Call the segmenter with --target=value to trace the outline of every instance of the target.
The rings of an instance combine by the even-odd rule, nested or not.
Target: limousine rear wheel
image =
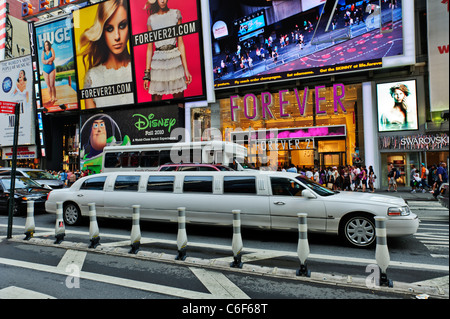
[[[79,207],[74,203],[69,202],[69,203],[64,204],[63,213],[63,217],[65,224],[70,226],[79,224],[81,220],[81,213]]]
[[[373,217],[367,214],[362,213],[360,214],[354,214],[350,216],[343,220],[341,224],[341,230],[340,232],[348,244],[352,246],[363,247],[368,247],[372,245],[375,241],[376,236],[375,231],[375,223]]]

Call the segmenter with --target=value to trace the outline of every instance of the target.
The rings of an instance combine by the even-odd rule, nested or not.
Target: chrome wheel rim
[[[356,217],[351,219],[347,222],[345,230],[347,239],[349,240],[351,244],[358,246],[369,246],[375,239],[375,231],[374,224],[368,218],[360,217]]]
[[[77,221],[79,217],[79,213],[77,208],[73,205],[67,205],[64,211],[64,216],[65,222],[69,225],[74,225]]]

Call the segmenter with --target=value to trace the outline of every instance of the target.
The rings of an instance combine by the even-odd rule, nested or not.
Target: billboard
[[[418,129],[417,95],[416,88],[416,80],[407,80],[409,81],[383,83],[377,84],[377,99],[378,121],[378,128],[379,132],[414,130]]]
[[[102,164],[104,146],[119,146],[162,143],[178,142],[178,136],[171,136],[172,131],[179,127],[185,127],[180,115],[184,113],[184,109],[177,106],[179,105],[165,105],[148,108],[116,110],[103,113],[91,114],[83,114],[81,117],[82,127],[80,131],[80,142],[81,146],[80,155],[81,160],[80,165],[82,169],[90,169],[98,172]]]
[[[76,45],[76,60],[78,80],[78,96],[82,110],[94,108],[101,108],[113,106],[134,104],[134,89],[129,38],[128,0],[109,0],[77,10],[73,12],[74,38]]]
[[[23,57],[0,61],[0,101],[21,103],[18,141],[18,145],[35,144],[35,133],[33,101],[33,79],[31,56],[25,56]],[[15,114],[0,114],[0,146],[7,146],[13,145]]]
[[[215,89],[309,77],[362,70],[411,64],[415,63],[414,51],[408,49],[414,49],[414,6],[408,2],[400,1],[384,1],[376,0],[352,2],[343,0],[329,1],[319,0],[274,2],[269,4],[262,10],[266,12],[261,15],[261,8],[255,6],[252,13],[252,7],[226,0],[210,0],[211,27],[218,21],[223,21],[229,29],[229,35],[215,40],[212,44]],[[247,34],[246,30],[253,31]]]
[[[35,26],[34,34],[36,39],[30,43],[35,45],[33,52],[36,52],[35,62],[37,66],[38,77],[37,81],[40,88],[40,107],[44,107],[47,112],[57,112],[67,110],[78,110],[77,88],[74,56],[71,19],[65,18],[47,24]]]
[[[137,102],[142,103],[166,100],[182,100],[199,99],[206,97],[203,63],[203,57],[201,29],[200,0],[176,0],[166,1],[144,0],[134,0],[133,5],[130,9],[131,19],[132,38]]]

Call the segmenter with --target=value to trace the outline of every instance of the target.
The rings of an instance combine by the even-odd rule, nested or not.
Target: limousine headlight
[[[410,215],[410,211],[411,212],[408,206],[404,206],[402,207],[390,207],[388,210],[388,216],[406,216]]]

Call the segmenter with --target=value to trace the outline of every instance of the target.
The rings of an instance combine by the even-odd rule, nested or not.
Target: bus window
[[[159,151],[143,151],[142,153],[141,151],[140,162],[140,166],[143,167],[158,167],[159,165]]]
[[[121,152],[112,152],[110,153],[106,153],[105,156],[104,160],[105,162],[104,166],[105,168],[109,168],[120,167],[120,160]]]
[[[123,152],[121,156],[121,166],[124,167],[138,167],[139,163],[139,152]]]
[[[160,152],[160,165],[167,164],[172,162],[170,154],[170,150],[163,150],[161,151]]]

